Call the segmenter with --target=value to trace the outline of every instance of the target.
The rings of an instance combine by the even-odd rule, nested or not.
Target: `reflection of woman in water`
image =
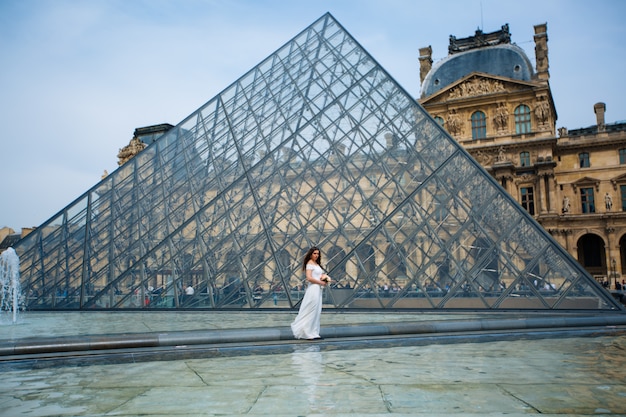
[[[323,395],[326,390],[320,387],[319,381],[323,374],[324,368],[320,346],[315,344],[311,345],[307,344],[294,347],[294,351],[291,355],[293,373],[298,376],[302,385],[299,389],[299,395],[293,399],[294,403],[294,407],[302,406],[301,402],[306,400],[309,408],[309,412],[318,412],[329,410],[332,406],[331,400]]]
[[[321,253],[318,247],[311,247],[305,256],[302,268],[305,274],[308,285],[301,303],[298,315],[291,325],[291,328],[295,338],[312,340],[315,339],[320,339],[320,325],[322,306],[322,298],[323,294],[322,289],[330,281],[330,277],[325,274],[321,266]]]

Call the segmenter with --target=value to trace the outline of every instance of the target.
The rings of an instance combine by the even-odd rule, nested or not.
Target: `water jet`
[[[12,323],[16,323],[19,309],[23,307],[23,297],[21,293],[21,289],[19,277],[20,277],[19,257],[13,248],[9,248],[0,255],[0,284],[1,288],[0,299],[0,313],[7,313],[12,315]]]

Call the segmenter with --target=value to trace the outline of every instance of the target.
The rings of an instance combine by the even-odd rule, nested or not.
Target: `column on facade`
[[[554,180],[554,176],[552,173],[546,176],[547,193],[547,197],[549,201],[549,213],[559,213],[561,208],[559,205],[559,201],[557,197],[556,184]]]
[[[577,259],[578,255],[575,250],[576,248],[573,241],[573,231],[570,229],[562,229],[561,232],[564,237],[565,243],[565,247],[566,251],[572,255],[573,257]]]
[[[607,262],[607,275],[610,277],[609,282],[611,288],[616,289],[616,280],[621,283],[621,258],[620,247],[618,237],[615,232],[615,228],[607,225],[605,229],[607,240],[606,256]]]
[[[540,173],[537,179],[537,183],[539,202],[539,210],[538,210],[540,214],[544,214],[548,213],[551,207],[549,197],[549,192],[547,188],[548,187],[546,179],[549,175],[545,173]]]
[[[537,214],[545,214],[548,210],[548,205],[546,197],[546,189],[544,179],[544,174],[540,173],[537,177],[537,181],[535,184],[537,187]]]
[[[518,200],[519,198],[519,192],[516,184],[515,184],[513,175],[509,174],[510,175],[505,175],[504,177],[506,181],[506,185],[505,189],[514,199]]]
[[[568,230],[555,228],[546,229],[549,233],[557,242],[560,245],[569,253],[573,255],[571,251],[571,245],[568,239]]]
[[[496,179],[502,186],[513,198],[517,200],[518,191],[516,186],[513,180],[513,172],[514,166],[509,162],[503,164],[498,164],[499,166],[494,165],[495,170],[494,175]]]

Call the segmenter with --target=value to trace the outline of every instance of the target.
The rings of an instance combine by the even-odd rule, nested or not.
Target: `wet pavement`
[[[413,345],[410,341],[383,348],[354,348],[327,340],[316,342],[294,341],[285,346],[281,353],[257,354],[257,350],[243,347],[236,356],[70,366],[60,366],[37,369],[2,369],[0,388],[0,416],[349,416],[538,416],[626,415],[626,336],[617,334],[593,337],[551,337],[469,343],[434,343]],[[287,326],[296,314],[266,313],[159,312],[155,313],[28,313],[15,325],[0,325],[0,340],[39,336],[86,335],[153,331],[219,329],[246,327]],[[402,322],[415,319],[415,314],[345,314],[323,313],[322,328],[335,325]],[[460,315],[419,315],[424,320],[470,319],[472,314]]]

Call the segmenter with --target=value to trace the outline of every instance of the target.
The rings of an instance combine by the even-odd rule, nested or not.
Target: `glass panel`
[[[333,287],[324,293],[324,306],[342,308],[619,309],[617,303],[564,251],[422,107],[387,74],[328,13],[113,173],[22,240],[15,249],[20,256],[25,292],[29,294],[28,308],[90,309],[95,308],[171,309],[176,308],[236,309],[272,307],[294,309],[304,295],[302,257],[312,245],[321,247],[323,266],[334,279]],[[471,118],[475,138],[486,137],[486,116],[481,111]],[[516,109],[516,124],[530,130],[530,113],[526,105]],[[524,189],[526,208],[533,207],[532,189]],[[594,199],[583,189],[587,204]]]

